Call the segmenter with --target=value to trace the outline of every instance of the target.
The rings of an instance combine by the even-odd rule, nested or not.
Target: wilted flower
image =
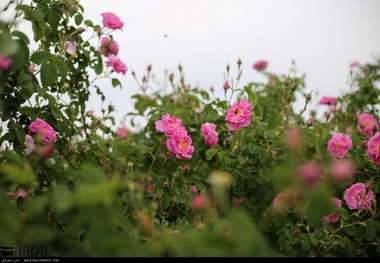
[[[156,130],[161,132],[165,133],[166,136],[170,136],[174,134],[179,128],[183,127],[181,119],[178,118],[174,116],[172,116],[168,114],[164,114],[161,118],[161,119],[156,121],[155,124]]]
[[[315,160],[312,160],[302,165],[298,168],[298,174],[300,178],[301,178],[303,182],[309,185],[312,185],[319,181],[322,175],[321,169]]]
[[[211,123],[203,123],[201,127],[201,131],[204,141],[207,145],[212,146],[217,144],[219,140],[217,131],[216,130],[216,125]]]
[[[40,137],[41,135],[42,143],[45,144],[49,144],[54,143],[57,139],[57,134],[53,127],[43,120],[38,118],[39,119],[37,119],[29,125],[29,129],[32,134],[38,134]]]
[[[348,206],[351,210],[354,209],[368,209],[371,207],[372,201],[374,198],[374,193],[370,190],[367,194],[367,190],[365,184],[361,183],[358,183],[354,184],[346,190],[344,194],[344,198]]]
[[[228,81],[225,81],[223,85],[223,89],[226,91],[231,88],[231,87]]]
[[[166,142],[167,148],[179,159],[187,159],[191,158],[194,151],[194,146],[192,145],[192,141],[190,136],[187,133],[186,129],[182,127],[182,128],[177,129],[175,133],[171,135],[169,139]]]
[[[238,130],[245,127],[249,126],[251,122],[252,113],[250,104],[249,104],[248,100],[244,99],[240,101],[235,103],[230,109],[228,109],[225,119],[227,121],[229,130],[234,131]]]
[[[355,167],[354,163],[350,160],[334,160],[330,168],[331,174],[333,178],[339,181],[344,181],[352,178],[355,173]]]
[[[265,70],[267,68],[268,64],[269,63],[265,60],[260,60],[256,62],[252,65],[252,67],[253,69],[260,72],[261,71]]]
[[[182,170],[184,173],[188,173],[190,171],[190,167],[189,164],[185,164],[184,166],[183,164]]]
[[[328,223],[332,223],[333,224],[337,222],[340,218],[340,214],[336,212],[334,213],[333,213],[323,217],[322,220]],[[340,208],[342,206],[342,202],[341,200],[337,198],[333,198],[332,201],[334,204],[336,208]]]
[[[116,132],[116,134],[117,134],[119,138],[124,139],[128,136],[128,130],[124,127],[119,127]]]
[[[37,70],[37,65],[32,63],[31,63],[28,68],[29,72],[31,73],[35,73]]]
[[[337,101],[338,100],[334,97],[331,97],[325,96],[320,99],[319,104],[324,105],[335,105]]]
[[[0,70],[3,71],[9,70],[12,64],[12,60],[8,58],[1,54],[0,55]]]
[[[369,137],[370,136],[371,136],[375,133],[379,126],[377,121],[373,115],[367,113],[363,113],[359,115],[358,116],[358,122],[357,126],[360,133]]]
[[[101,14],[103,18],[103,26],[114,30],[122,28],[124,24],[120,19],[120,18],[113,13],[109,12],[105,12]]]
[[[367,144],[368,148],[368,154],[369,156],[375,164],[380,165],[380,132],[376,132],[376,134],[370,138]]]
[[[108,61],[106,61],[106,65],[113,68],[111,69],[117,73],[121,73],[124,75],[127,73],[128,69],[126,65],[117,57],[113,55],[109,55],[108,57]]]
[[[101,40],[100,53],[101,53],[107,57],[110,55],[118,55],[119,50],[119,46],[117,42],[113,39],[109,38],[108,36],[104,36]]]
[[[309,128],[310,127],[312,126],[314,121],[313,117],[310,116],[307,121],[306,124]]]
[[[351,148],[352,146],[352,142],[351,138],[347,135],[346,135],[339,133],[335,133],[332,137],[328,142],[328,150],[333,157],[337,158],[341,158],[345,156]]]
[[[25,150],[25,154],[27,155],[29,155],[33,152],[34,148],[34,141],[32,136],[28,135],[25,136],[25,140],[24,144],[26,148]]]
[[[76,42],[70,41],[66,41],[64,44],[64,45],[66,52],[72,56],[75,56],[76,52],[76,46],[77,46]]]

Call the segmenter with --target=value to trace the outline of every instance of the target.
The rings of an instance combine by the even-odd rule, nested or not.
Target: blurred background
[[[140,76],[148,64],[152,64],[157,80],[163,80],[165,69],[169,72],[176,71],[179,62],[184,66],[187,81],[203,88],[215,87],[217,95],[223,95],[223,74],[226,64],[235,64],[239,57],[243,62],[243,84],[247,81],[259,81],[263,77],[251,68],[252,63],[260,59],[268,60],[269,64],[268,70],[274,73],[287,73],[293,59],[300,73],[306,73],[307,90],[314,91],[313,105],[316,106],[318,98],[323,95],[334,96],[339,95],[341,90],[348,89],[347,80],[350,65],[353,61],[366,62],[380,54],[380,36],[378,28],[380,24],[380,0],[374,0],[238,0],[122,0],[81,0],[87,18],[101,24],[101,13],[107,11],[113,12],[122,18],[125,23],[123,31],[117,31],[114,35],[120,46],[120,57],[128,65],[130,72],[122,79],[124,89],[112,88],[110,81],[98,82],[107,96],[107,104],[111,102],[117,109],[116,117],[119,122],[133,107],[132,95],[139,91],[130,73],[132,69]],[[88,106],[97,112],[102,102],[95,95]],[[302,101],[295,107],[301,107]]]

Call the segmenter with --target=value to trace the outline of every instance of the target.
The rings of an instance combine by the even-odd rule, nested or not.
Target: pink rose
[[[225,119],[227,121],[229,130],[233,131],[249,126],[251,122],[251,115],[252,117],[251,107],[248,101],[249,100],[244,99],[234,104],[227,112]]]
[[[106,65],[113,68],[111,69],[117,73],[121,73],[124,75],[127,73],[128,69],[126,65],[117,57],[113,55],[109,55],[108,58],[108,62],[107,60]]]
[[[197,187],[194,185],[192,185],[190,189],[191,192],[195,194],[199,193],[198,192]]]
[[[338,100],[334,97],[329,97],[325,96],[321,98],[319,102],[319,104],[324,105],[335,105],[337,101]]]
[[[267,68],[268,64],[269,63],[265,60],[260,60],[256,62],[252,65],[252,67],[253,69],[260,72],[261,71],[265,70]]]
[[[328,223],[332,223],[333,224],[337,222],[340,218],[340,214],[336,212],[334,213],[333,213],[323,217],[322,220]],[[337,198],[333,198],[332,201],[334,204],[336,208],[340,208],[342,206],[342,202],[341,200]]]
[[[119,46],[117,42],[116,41],[112,39],[112,41],[108,36],[104,36],[103,38],[102,36],[101,42],[100,53],[101,53],[107,57],[110,55],[118,55],[119,50]]]
[[[367,113],[363,113],[358,116],[358,122],[357,126],[360,133],[369,137],[373,135],[375,133],[379,126],[377,121],[373,115]]]
[[[331,174],[333,178],[339,181],[344,181],[352,178],[355,173],[355,167],[354,163],[350,160],[334,160],[331,166],[330,167]]]
[[[319,181],[322,175],[321,169],[315,160],[312,160],[302,165],[298,168],[298,174],[300,178],[301,178],[303,182],[309,185],[312,185]]]
[[[31,135],[26,135],[25,137],[25,141],[24,143],[26,147],[25,152],[26,155],[30,155],[33,152],[34,148],[34,142],[33,137],[29,136]]]
[[[168,148],[170,152],[174,153],[177,158],[180,159],[187,159],[191,158],[194,151],[194,146],[192,145],[192,141],[185,128],[181,127],[166,141],[167,148]]]
[[[57,140],[57,136],[56,132],[53,127],[43,120],[38,118],[39,119],[37,119],[29,125],[29,129],[32,134],[39,134],[37,135],[41,136],[42,142],[44,144],[48,144],[53,143]]]
[[[341,158],[345,156],[351,148],[352,146],[352,142],[351,138],[347,135],[346,135],[339,133],[335,133],[332,137],[328,142],[328,150],[333,157],[337,158]]]
[[[367,144],[368,150],[368,154],[369,156],[375,164],[380,165],[380,132],[376,132],[376,134],[369,139]]]
[[[346,203],[351,210],[354,209],[368,209],[371,207],[372,201],[374,198],[374,193],[370,190],[367,194],[367,190],[365,184],[361,183],[357,183],[355,184],[354,184],[345,191],[344,196]]]
[[[128,136],[128,132],[126,128],[122,127],[119,127],[116,132],[116,133],[119,138],[124,139]]]
[[[119,17],[114,14],[110,12],[105,12],[100,15],[103,17],[103,26],[114,30],[122,28],[124,24],[120,19]]]
[[[70,41],[66,41],[64,44],[64,46],[66,50],[66,52],[72,56],[74,56],[76,53],[76,49],[77,45],[76,42]]]
[[[161,119],[156,121],[155,124],[156,130],[161,132],[165,133],[166,136],[170,136],[174,134],[179,128],[183,127],[181,119],[178,118],[174,116],[170,116],[169,114],[164,114],[161,118]]]
[[[201,127],[201,133],[203,137],[204,141],[207,145],[212,146],[217,144],[219,139],[218,137],[218,133],[216,131],[216,125],[211,123],[203,123]]]
[[[199,209],[203,207],[205,203],[205,198],[201,195],[196,195],[193,200],[192,203],[192,208],[195,209]]]
[[[12,60],[6,57],[1,54],[0,55],[0,71],[4,71],[9,70],[12,64]]]

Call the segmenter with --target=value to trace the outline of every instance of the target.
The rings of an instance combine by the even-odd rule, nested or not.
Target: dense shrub
[[[168,76],[169,87],[165,90],[151,88],[152,66],[148,66],[141,78],[131,72],[140,87],[139,94],[134,95],[135,111],[128,114],[133,127],[135,118],[143,117],[149,122],[142,130],[132,132],[123,127],[115,128],[112,106],[102,109],[102,116],[96,116],[85,107],[89,97],[93,92],[106,99],[96,81],[101,78],[109,78],[111,86],[122,87],[118,77],[129,70],[117,56],[119,48],[111,33],[123,27],[123,23],[111,13],[103,13],[103,26],[83,18],[83,7],[75,0],[33,0],[31,4],[9,3],[17,9],[14,21],[0,24],[0,115],[2,124],[0,162],[0,243],[12,245],[48,245],[50,255],[81,256],[202,256],[270,256],[279,255],[302,256],[374,256],[380,254],[380,225],[376,197],[379,191],[380,135],[378,131],[380,62],[353,66],[350,74],[352,89],[338,98],[324,97],[320,102],[325,109],[322,118],[318,118],[315,111],[305,118],[312,94],[305,92],[304,77],[293,68],[285,75],[277,75],[270,72],[266,61],[258,61],[252,68],[267,77],[263,83],[254,82],[241,85],[242,61],[226,68],[225,99],[215,96],[214,91],[188,85],[182,67]],[[13,27],[20,20],[27,20],[32,27],[37,49],[31,51],[28,37]],[[293,105],[296,98],[305,100],[304,108],[295,112]]]

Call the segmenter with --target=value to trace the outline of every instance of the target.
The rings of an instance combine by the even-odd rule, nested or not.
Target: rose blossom
[[[24,145],[26,146],[25,153],[26,155],[30,155],[33,152],[34,148],[34,142],[33,137],[29,136],[31,135],[26,135],[25,137],[25,141]]]
[[[324,105],[335,105],[337,101],[338,100],[334,97],[331,97],[325,96],[320,99],[319,104]]]
[[[216,131],[216,125],[211,123],[203,123],[201,127],[201,132],[204,139],[204,141],[207,145],[212,146],[217,144],[219,139],[218,137],[218,133]]]
[[[368,148],[368,154],[369,156],[375,164],[380,165],[380,132],[376,132],[376,134],[369,139],[367,144]]]
[[[205,198],[201,195],[196,195],[193,200],[192,203],[192,208],[195,209],[199,209],[203,207],[205,203]]]
[[[369,137],[373,135],[375,133],[379,126],[377,121],[373,115],[367,113],[363,113],[358,116],[358,122],[357,126],[360,133]]]
[[[116,29],[120,29],[122,28],[124,24],[120,19],[120,18],[113,13],[109,12],[105,12],[100,15],[103,17],[103,26],[114,30]]]
[[[246,127],[250,125],[252,116],[251,107],[248,101],[249,100],[244,99],[240,101],[235,103],[230,109],[228,109],[225,119],[227,121],[229,130],[234,131],[238,130],[238,129]]]
[[[66,52],[72,56],[74,56],[76,53],[76,48],[77,44],[75,42],[71,41],[66,41],[64,44],[64,46],[66,50]]]
[[[352,178],[355,173],[355,167],[354,163],[350,160],[334,160],[330,167],[331,174],[333,178],[339,181],[344,181]]]
[[[166,136],[170,136],[174,134],[178,129],[178,128],[183,127],[181,119],[178,118],[174,116],[172,116],[168,114],[164,114],[161,118],[161,119],[156,121],[155,124],[156,130],[161,132],[165,133]]]
[[[374,198],[374,193],[370,190],[367,194],[367,190],[365,184],[361,183],[357,183],[352,185],[352,186],[345,190],[344,197],[345,200],[348,206],[351,210],[354,209],[369,209],[371,205]]]
[[[106,65],[113,68],[111,69],[117,73],[121,73],[124,75],[127,73],[128,69],[126,65],[117,57],[113,55],[109,55],[108,57],[108,61],[106,61]]]
[[[119,46],[117,42],[113,39],[111,40],[108,36],[104,36],[103,38],[102,36],[101,42],[100,53],[108,57],[110,55],[118,55],[119,50]]]
[[[174,153],[177,158],[180,159],[187,159],[191,158],[194,151],[194,146],[192,145],[192,141],[190,136],[188,135],[186,130],[183,127],[179,129],[166,141],[167,148],[168,148],[170,152]]]
[[[321,169],[315,160],[312,160],[302,165],[298,168],[298,176],[307,184],[311,185],[319,181],[322,175]]]
[[[32,134],[39,134],[37,135],[41,136],[42,142],[44,144],[48,144],[53,143],[57,140],[57,136],[56,132],[53,127],[48,124],[48,123],[41,119],[37,118],[36,120],[29,125],[29,129]]]
[[[28,192],[27,192],[22,188],[20,188],[20,189],[14,192],[8,192],[7,194],[10,199],[16,199],[20,198],[24,199],[28,196]]]
[[[0,55],[0,71],[4,71],[9,70],[12,64],[12,60],[6,57],[1,54]]]
[[[339,133],[335,133],[332,137],[328,142],[328,150],[333,157],[337,158],[341,158],[345,156],[351,148],[352,146],[352,142],[351,138],[347,135],[346,135]]]
[[[328,223],[332,223],[333,224],[337,222],[340,218],[340,214],[336,212],[334,213],[333,213],[323,217],[322,220]],[[332,201],[334,204],[336,208],[340,208],[342,206],[342,202],[341,200],[337,198],[333,198]]]
[[[190,189],[191,192],[195,194],[199,193],[198,192],[197,187],[194,185],[192,185]]]
[[[128,132],[126,128],[122,127],[119,127],[116,132],[117,136],[122,139],[126,138],[128,136]]]
[[[269,63],[265,60],[260,60],[256,62],[252,65],[252,68],[259,72],[265,70],[267,68],[268,64]]]

